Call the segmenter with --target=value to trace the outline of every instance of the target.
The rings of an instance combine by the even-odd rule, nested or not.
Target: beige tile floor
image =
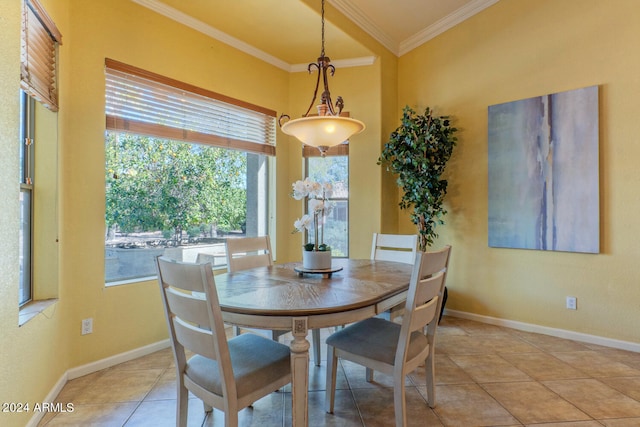
[[[424,371],[418,370],[407,379],[407,402],[410,426],[442,426],[473,427],[477,426],[624,427],[640,427],[640,354],[494,326],[446,316],[439,327],[436,352],[437,406],[432,410],[425,403]],[[68,382],[58,397],[58,402],[74,403],[74,412],[51,414],[41,421],[40,426],[175,426],[175,375],[171,352],[167,349]],[[310,427],[329,426],[387,427],[393,425],[393,395],[390,378],[377,374],[373,383],[364,381],[364,368],[344,361],[340,366],[335,415],[326,414],[323,409],[325,365],[310,367],[309,420]],[[240,412],[240,426],[291,426],[291,395],[288,387],[256,402],[253,408],[246,408]],[[189,426],[222,426],[224,415],[217,410],[206,415],[198,398],[191,398],[189,408]]]

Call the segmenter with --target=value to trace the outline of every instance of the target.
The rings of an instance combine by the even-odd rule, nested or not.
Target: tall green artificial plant
[[[419,249],[424,252],[437,236],[435,230],[436,224],[444,224],[442,218],[447,212],[443,206],[444,198],[447,192],[447,180],[441,178],[447,162],[450,158],[457,139],[454,135],[457,129],[451,126],[449,116],[436,116],[428,106],[422,116],[409,107],[405,106],[403,110],[402,124],[390,136],[382,151],[378,163],[397,176],[397,183],[404,193],[399,204],[401,209],[412,209],[411,220],[417,226],[419,233]]]

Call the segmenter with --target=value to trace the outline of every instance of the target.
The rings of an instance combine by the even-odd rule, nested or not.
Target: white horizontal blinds
[[[37,0],[24,0],[23,5],[22,38],[21,51],[21,86],[24,91],[51,110],[58,111],[58,100],[56,76],[56,56],[57,45],[62,43],[62,37],[54,23]]]
[[[275,155],[276,112],[143,70],[108,59],[106,63],[106,127],[110,130],[128,132],[176,140],[191,142],[262,154]]]

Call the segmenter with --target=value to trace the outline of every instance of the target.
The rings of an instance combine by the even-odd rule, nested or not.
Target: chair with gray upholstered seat
[[[430,407],[435,407],[434,349],[438,320],[437,316],[440,298],[443,292],[446,269],[435,273],[429,272],[431,261],[428,253],[418,252],[412,273],[402,324],[376,317],[357,322],[327,337],[326,410],[331,414],[334,408],[336,376],[338,357],[367,367],[367,380],[372,381],[374,370],[393,376],[394,382],[394,403],[396,427],[406,426],[405,377],[424,362],[426,371],[428,403]]]
[[[208,262],[201,264],[180,262],[159,256],[156,260],[157,274],[177,372],[177,404],[176,425],[182,427],[187,425],[189,391],[201,399],[208,413],[213,407],[225,412],[225,427],[238,426],[238,411],[291,382],[290,349],[285,345],[254,334],[245,334],[227,340],[211,266]],[[187,360],[186,350],[195,354]]]

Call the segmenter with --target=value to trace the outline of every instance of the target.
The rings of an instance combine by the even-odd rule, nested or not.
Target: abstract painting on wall
[[[598,86],[584,88],[490,106],[488,110],[488,211],[488,241],[490,247],[516,248],[591,253],[599,253],[599,161]]]

